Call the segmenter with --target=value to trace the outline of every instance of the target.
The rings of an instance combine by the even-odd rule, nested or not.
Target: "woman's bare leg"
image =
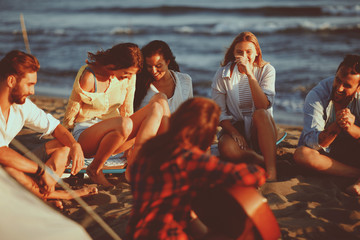
[[[131,132],[133,127],[132,122],[130,118],[116,117],[115,118],[107,119],[100,122],[90,127],[82,132],[79,138],[79,142],[82,147],[85,157],[95,157],[91,164],[87,168],[87,173],[92,181],[96,183],[101,184],[105,186],[113,186],[105,177],[102,171],[103,166],[106,161],[111,155],[119,153],[124,151],[131,147],[132,142],[127,142],[128,137]]]
[[[150,103],[143,108],[139,110],[134,114],[130,117],[134,123],[134,130],[130,136],[135,138],[135,142],[131,154],[127,160],[128,165],[125,174],[126,179],[129,181],[130,179],[130,172],[129,170],[133,162],[136,158],[137,154],[141,147],[147,140],[156,135],[160,126],[162,118],[162,108],[158,103],[154,102],[155,103]]]
[[[220,138],[218,144],[219,151],[220,155],[223,160],[232,162],[236,163],[245,162],[247,163],[262,164],[264,163],[263,157],[251,149],[250,148],[242,149],[239,146],[231,136],[225,133]]]
[[[167,130],[168,128],[168,123],[170,115],[170,111],[168,105],[166,96],[163,94],[156,94],[146,106],[142,108],[137,111],[130,117],[133,122],[133,130],[130,135],[129,139],[135,138],[135,142],[130,158],[128,158],[128,166],[126,171],[125,176],[128,181],[130,180],[130,172],[127,170],[130,169],[132,163],[136,157],[138,152],[144,143],[149,139],[154,136]]]
[[[258,144],[264,158],[266,169],[268,176],[268,180],[276,180],[277,175],[276,170],[276,147],[277,129],[274,121],[270,114],[266,110],[260,109],[262,110],[256,110],[253,115],[253,132],[256,132],[252,136],[256,138]]]
[[[169,129],[169,122],[171,113],[169,107],[166,95],[162,93],[158,93],[151,98],[150,103],[152,102],[156,102],[160,104],[163,110],[163,117],[162,117],[160,126],[158,130],[157,134],[161,134],[165,132]]]

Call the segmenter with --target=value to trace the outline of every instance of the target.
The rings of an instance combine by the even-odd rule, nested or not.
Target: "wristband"
[[[37,177],[42,177],[40,176],[44,175],[45,172],[43,168],[42,168],[39,164],[36,172],[35,175]]]

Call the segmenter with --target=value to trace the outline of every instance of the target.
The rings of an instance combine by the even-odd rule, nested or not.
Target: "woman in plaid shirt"
[[[144,144],[137,157],[130,169],[131,177],[130,181],[134,200],[131,216],[127,228],[127,239],[192,239],[186,232],[190,221],[191,203],[199,190],[217,185],[226,185],[239,184],[245,186],[261,186],[265,181],[265,173],[263,169],[255,165],[242,163],[236,164],[219,160],[216,156],[209,155],[206,151],[213,140],[219,120],[220,110],[216,103],[210,99],[197,97],[190,99],[183,103],[171,117],[169,129],[166,133],[153,138]]]

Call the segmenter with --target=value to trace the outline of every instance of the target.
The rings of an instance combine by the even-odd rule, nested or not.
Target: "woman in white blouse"
[[[272,115],[272,106],[274,101],[275,91],[275,68],[262,59],[262,53],[256,36],[250,32],[243,32],[235,38],[226,53],[221,66],[215,74],[212,85],[212,97],[217,103],[221,109],[220,125],[222,129],[219,134],[219,140],[218,144],[220,156],[226,160],[238,162],[240,161],[249,162],[254,162],[265,166],[268,176],[268,180],[276,180],[276,146],[277,130]]]
[[[135,110],[139,109],[147,105],[152,97],[159,92],[163,93],[167,96],[170,112],[173,113],[181,103],[188,99],[193,97],[192,79],[188,74],[180,73],[179,67],[171,50],[166,42],[158,40],[153,40],[141,49],[144,59],[144,69],[137,77],[134,105]]]
[[[81,67],[76,77],[71,95],[65,113],[63,123],[66,128],[71,129],[74,137],[80,144],[86,158],[95,158],[88,167],[86,171],[92,181],[105,186],[114,186],[107,179],[102,171],[104,164],[111,155],[117,154],[132,148],[132,154],[127,156],[128,167],[125,173],[126,178],[129,179],[129,169],[135,156],[143,143],[158,133],[166,130],[169,113],[165,96],[161,94],[155,95],[150,104],[139,111],[133,112],[133,106],[136,77],[137,72],[142,68],[143,62],[141,52],[137,45],[132,43],[120,43],[109,49],[100,51],[96,53],[89,53],[87,64]]]

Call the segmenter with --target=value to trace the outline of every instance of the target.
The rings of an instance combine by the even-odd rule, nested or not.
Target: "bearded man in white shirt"
[[[55,190],[56,181],[36,163],[25,156],[8,147],[10,143],[13,139],[21,130],[25,126],[44,135],[52,134],[54,139],[45,143],[34,152],[36,156],[42,160],[46,166],[53,170],[56,175],[61,176],[65,169],[66,165],[72,161],[72,166],[71,173],[76,174],[80,171],[84,164],[84,156],[80,145],[66,128],[61,125],[59,121],[39,108],[26,97],[34,94],[34,88],[37,81],[37,72],[40,67],[38,60],[32,55],[19,51],[15,50],[8,53],[0,62],[0,163],[9,174],[31,191],[38,196],[44,199],[69,199],[73,197],[63,190]],[[93,187],[88,187],[76,191],[79,196],[85,196],[97,193],[97,189]]]

